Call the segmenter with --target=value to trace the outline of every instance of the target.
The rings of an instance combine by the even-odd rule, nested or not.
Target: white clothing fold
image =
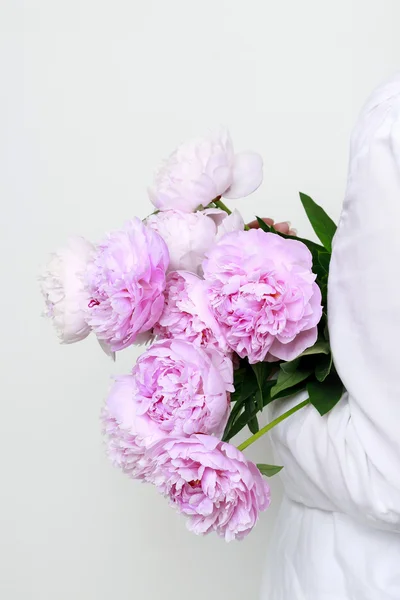
[[[334,240],[328,294],[329,326],[335,365],[348,391],[332,412],[321,418],[313,407],[307,407],[278,426],[272,434],[277,463],[285,465],[282,475],[286,494],[267,565],[262,596],[266,600],[400,600],[400,232],[400,73],[373,93],[363,110],[352,136],[347,192],[337,233]],[[273,418],[300,401],[305,395],[275,405]]]

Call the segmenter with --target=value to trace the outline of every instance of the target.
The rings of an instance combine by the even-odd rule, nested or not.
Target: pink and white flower
[[[88,241],[81,237],[75,236],[69,238],[66,247],[53,254],[51,260],[43,270],[39,278],[41,285],[41,290],[46,303],[46,316],[51,318],[61,342],[66,343],[72,343],[82,340],[88,336],[91,330],[86,320],[85,310],[89,299],[89,294],[84,283],[84,276],[87,265],[94,251],[94,246]]]
[[[235,154],[232,142],[228,132],[222,130],[203,139],[197,139],[179,146],[164,164],[157,174],[153,186],[149,191],[150,198],[153,204],[162,211],[172,209],[188,212],[194,211],[200,206],[206,207],[214,199],[219,196],[230,198],[237,198],[247,196],[260,186],[262,179],[262,158],[254,152],[244,152]]]
[[[140,356],[132,372],[132,382],[138,415],[157,424],[162,433],[176,435],[190,435],[194,433],[203,433],[221,435],[228,419],[230,407],[230,392],[234,392],[232,360],[217,350],[201,348],[185,341],[172,339],[156,342]]]
[[[87,322],[94,331],[99,339],[110,345],[113,351],[120,350],[135,342],[139,335],[148,332],[158,320],[163,309],[166,273],[169,263],[168,250],[164,241],[158,233],[144,225],[140,219],[136,218],[126,224],[122,230],[108,234],[107,238],[99,245],[92,261],[87,270],[87,282],[89,297],[86,313]]]
[[[247,356],[250,363],[280,359],[290,361],[316,342],[318,323],[322,315],[321,292],[315,281],[316,277],[312,272],[312,255],[302,242],[283,238],[275,234],[265,232],[260,229],[227,234],[209,251],[203,265],[204,275],[208,288],[208,299],[212,313],[219,324],[229,346],[242,358]]]
[[[146,225],[157,232],[164,240],[168,248],[170,258],[169,271],[183,270],[199,274],[202,273],[201,265],[206,253],[223,234],[229,231],[244,229],[244,222],[238,210],[228,216],[225,211],[218,209],[210,209],[205,211],[198,211],[194,213],[188,213],[176,210],[161,211],[146,218]]]
[[[196,345],[219,349],[225,352],[229,350],[219,326],[212,313],[208,304],[205,282],[196,275],[182,271],[175,271],[168,274],[165,295],[165,303],[163,312],[159,320],[154,327],[153,332],[157,337],[167,339],[182,339]]]
[[[232,360],[217,350],[201,348],[186,341],[173,339],[155,342],[140,356],[130,376],[124,377],[124,394],[131,398],[126,400],[126,405],[131,404],[135,420],[130,416],[132,425],[130,432],[143,438],[148,436],[146,432],[151,431],[154,437],[158,432],[160,438],[167,435],[190,435],[194,433],[203,433],[221,435],[225,427],[230,412],[230,392],[234,392]],[[121,391],[120,385],[118,390],[113,392],[107,404],[115,404]]]
[[[125,474],[134,479],[143,480],[152,468],[151,462],[147,461],[146,450],[146,446],[144,440],[138,436],[134,435],[115,418],[109,410],[104,409],[101,416],[106,443],[107,453],[108,457],[113,465],[122,470]]]
[[[160,492],[165,495],[180,513],[188,517],[188,529],[200,535],[214,531],[227,541],[244,538],[252,529],[256,523],[260,512],[268,508],[270,501],[270,491],[268,485],[255,465],[251,462],[234,446],[207,435],[194,435],[189,438],[180,438],[164,439],[150,448],[148,454],[153,466],[146,479],[157,486]]]
[[[206,251],[214,244],[217,232],[217,228],[213,220],[207,216],[204,212],[186,213],[176,210],[170,210],[163,212],[159,212],[150,216],[146,220],[146,225],[160,235],[166,243],[169,253],[170,258],[169,271],[184,270],[196,273],[201,273],[201,264],[204,258]]]

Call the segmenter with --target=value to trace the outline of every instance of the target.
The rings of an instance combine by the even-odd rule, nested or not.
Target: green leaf
[[[302,381],[288,389],[285,389],[280,392],[276,393],[272,399],[274,401],[280,398],[288,398],[288,397],[303,391],[306,389],[306,384],[304,380]]]
[[[333,370],[327,378],[323,382],[315,381],[309,382],[307,385],[307,390],[311,404],[315,407],[322,416],[332,409],[342,397],[344,390],[344,386],[336,372]]]
[[[232,428],[240,417],[242,412],[245,408],[246,402],[249,398],[243,398],[243,397],[238,400],[234,404],[230,415],[224,432],[223,439],[225,441],[233,437],[231,433]],[[245,420],[241,428],[245,427],[247,424],[247,420]],[[252,416],[256,415],[258,411],[253,411],[254,414],[250,415]],[[248,413],[246,413],[246,418],[248,417]]]
[[[300,357],[298,357],[292,361],[282,362],[279,368],[283,371],[288,374],[294,373],[297,370],[300,363]]]
[[[223,436],[223,440],[226,441],[233,437],[231,433],[231,429],[245,407],[247,401],[254,395],[258,388],[257,380],[254,372],[250,367],[247,361],[243,361],[243,366],[234,372],[234,384],[235,390],[231,396],[232,408]],[[246,426],[247,419],[242,427]],[[248,419],[248,413],[245,418]]]
[[[224,431],[223,441],[228,441],[236,435],[248,424],[251,419],[255,417],[258,411],[254,409],[250,414],[245,411],[239,417],[226,433]]]
[[[253,434],[257,433],[259,430],[259,426],[257,416],[255,416],[249,420],[248,425],[250,432]]]
[[[257,379],[254,372],[250,367],[250,365],[246,362],[243,367],[239,368],[238,370],[234,371],[234,382],[235,392],[233,392],[231,400],[236,401],[243,401],[255,393],[258,387]]]
[[[329,273],[329,269],[331,257],[331,253],[322,251],[318,253],[318,259],[319,263],[324,271],[328,274]]]
[[[251,365],[253,371],[256,377],[257,383],[259,388],[256,394],[256,402],[259,411],[263,411],[262,410],[264,406],[263,393],[263,387],[265,383],[268,379],[274,369],[274,365],[270,363],[262,362]]]
[[[328,355],[330,352],[330,347],[328,342],[322,340],[318,340],[314,345],[304,351],[303,352],[300,356],[301,357],[309,355],[320,354],[324,354]]]
[[[241,390],[241,397],[245,399],[245,400],[251,396],[255,393],[258,387],[258,383],[254,373],[251,369],[247,369],[242,385]]]
[[[255,371],[246,361],[242,361],[244,366],[234,372],[234,378],[235,392],[231,395],[232,408],[223,436],[223,441],[227,441],[235,435],[248,424],[249,420],[253,419],[261,409],[272,401],[270,390],[275,385],[275,381],[268,379],[262,382],[261,397],[258,395],[260,390]],[[266,377],[268,371],[276,368],[276,365],[268,365],[266,369],[262,368],[262,371]],[[256,425],[254,421],[251,425],[254,429]],[[259,369],[260,380],[260,384],[262,377]]]
[[[262,389],[257,390],[257,391],[255,395],[255,404],[259,412],[260,411],[261,412],[262,411],[264,406],[263,401],[263,394]]]
[[[306,194],[300,193],[300,199],[302,203],[311,224],[317,236],[327,251],[331,254],[332,248],[332,240],[337,228],[335,224],[325,211],[308,196]]]
[[[285,372],[281,367],[277,381],[275,385],[271,391],[271,395],[274,399],[277,394],[284,390],[288,390],[294,386],[308,378],[311,373],[312,373],[312,369],[300,369],[296,368],[295,370],[289,372]],[[286,370],[288,363],[284,363]],[[290,392],[287,393],[290,395]]]
[[[321,357],[318,362],[315,369],[315,376],[319,382],[323,382],[329,374],[331,372],[333,359],[332,354]]]
[[[235,391],[232,395],[238,392],[239,388],[241,391],[241,387],[245,378],[247,370],[245,367],[240,367],[234,371],[234,383]]]
[[[256,216],[257,221],[261,229],[266,232],[272,232],[272,228],[265,223],[260,217]]]
[[[261,362],[251,365],[251,367],[256,377],[259,388],[261,388],[265,381],[269,378],[275,367],[273,363]]]
[[[224,441],[226,441],[226,439],[230,439],[231,435],[230,437],[229,431],[244,408],[245,400],[241,399],[236,401],[232,409],[225,429],[223,437]]]
[[[237,409],[235,416],[232,411],[222,437],[222,441],[228,441],[238,433],[241,429],[247,425],[248,417],[244,412],[240,414],[243,408],[243,405],[239,406],[235,405],[233,410]],[[240,423],[240,426],[237,424]]]
[[[323,307],[326,307],[327,303],[327,290],[328,292],[327,283],[325,282],[319,282],[317,278],[317,284],[319,285],[321,293],[321,302]],[[324,310],[324,313],[326,317],[326,312]]]
[[[271,477],[280,472],[283,468],[283,466],[279,466],[267,464],[256,464],[257,467],[261,473],[263,475],[267,477]]]
[[[260,410],[257,401],[257,394],[260,390],[257,390],[256,394],[249,397],[247,399],[245,402],[245,412],[249,417],[247,424],[249,429],[252,434],[259,432],[259,426],[257,416],[258,411]]]
[[[262,391],[263,395],[263,407],[267,406],[270,402],[276,398],[272,398],[271,393],[271,389],[275,386],[276,382],[275,380],[269,380],[265,382],[264,382]]]

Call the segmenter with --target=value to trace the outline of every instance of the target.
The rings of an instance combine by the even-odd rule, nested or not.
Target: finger
[[[287,221],[285,222],[276,223],[274,226],[275,229],[281,233],[287,234],[288,236],[290,229],[291,223]]]
[[[261,227],[256,219],[248,224],[248,227],[252,229],[258,229]],[[268,226],[274,225],[274,220],[271,218],[264,218],[262,219]]]

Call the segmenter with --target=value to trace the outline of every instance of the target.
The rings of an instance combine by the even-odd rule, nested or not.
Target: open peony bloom
[[[203,433],[221,435],[225,427],[230,409],[230,392],[234,391],[232,361],[220,351],[202,348],[185,341],[172,339],[155,342],[139,357],[130,377],[126,381],[131,386],[131,396],[134,403],[137,419],[156,425],[161,435],[190,435],[194,433]],[[135,430],[141,435],[142,427],[137,426]]]
[[[188,517],[188,529],[197,534],[206,534],[214,531],[227,541],[244,538],[252,529],[256,523],[260,511],[266,510],[270,503],[270,491],[268,485],[255,465],[251,462],[234,446],[207,435],[195,435],[189,438],[175,438],[162,440],[149,449],[149,459],[154,464],[147,479],[155,484],[161,493],[170,498],[171,503],[180,512]]]
[[[146,458],[146,448],[145,441],[138,436],[134,435],[115,418],[109,410],[104,409],[101,416],[103,424],[103,432],[106,438],[107,455],[114,466],[121,469],[125,474],[132,478],[143,480],[151,468],[150,464]]]
[[[46,303],[46,315],[51,318],[60,340],[64,343],[72,343],[82,340],[87,337],[90,332],[90,328],[85,319],[85,309],[89,300],[89,296],[84,284],[84,274],[89,260],[94,250],[93,245],[82,237],[75,236],[70,238],[66,247],[55,253],[48,264],[43,270],[40,276],[41,289]]]
[[[164,240],[168,248],[170,259],[169,271],[183,270],[199,274],[202,272],[201,267],[205,254],[220,237],[228,231],[244,230],[244,222],[240,214],[236,211],[228,216],[225,211],[218,209],[210,209],[206,211],[198,211],[194,213],[187,213],[180,210],[170,210],[156,213],[146,218],[146,225],[159,233]]]
[[[130,376],[118,377],[107,400],[107,410],[130,433],[149,444],[159,437],[163,437],[170,434],[179,435],[190,435],[196,432],[221,435],[224,429],[230,409],[230,394],[233,390],[233,369],[231,360],[220,352],[215,350],[206,350],[181,340],[164,340],[153,343],[139,358]]]
[[[160,338],[168,339],[172,338],[185,340],[196,345],[215,348],[227,351],[228,347],[218,325],[209,307],[206,292],[205,282],[196,275],[182,271],[175,271],[168,274],[165,295],[165,303],[163,312],[158,322],[154,327],[153,333]]]
[[[89,300],[86,314],[88,323],[95,332],[99,339],[109,344],[113,351],[120,350],[135,342],[139,335],[150,330],[159,318],[163,309],[166,272],[169,262],[168,250],[164,241],[155,231],[145,226],[139,218],[135,218],[126,224],[122,230],[111,233],[98,247],[94,258],[87,271],[87,282],[89,293]]]
[[[277,235],[259,230],[251,230],[227,234],[210,250],[203,264],[204,276],[207,283],[210,307],[223,332],[228,345],[242,358],[247,356],[250,363],[279,359],[290,361],[317,341],[317,325],[322,315],[321,292],[315,281],[316,277],[312,272],[312,256],[303,242],[283,238]]]
[[[189,213],[173,210],[163,212],[159,212],[150,216],[146,219],[146,225],[150,228],[158,232],[165,242],[168,248],[170,259],[169,270],[173,271],[178,270],[184,270],[196,273],[201,272],[201,264],[204,258],[206,251],[212,246],[215,241],[217,230],[214,220],[210,218],[203,212]]]
[[[157,174],[153,186],[149,191],[151,202],[160,210],[174,209],[189,212],[195,211],[201,204],[204,208],[214,199],[219,196],[224,196],[228,198],[240,198],[248,195],[258,188],[262,181],[262,159],[258,154],[251,152],[234,153],[233,145],[229,134],[225,131],[221,131],[203,139],[199,139],[180,145],[164,164]]]
[[[147,459],[146,452],[147,447],[162,437],[159,426],[150,419],[144,419],[137,415],[137,404],[135,400],[135,389],[133,385],[132,376],[121,376],[116,378],[108,396],[105,407],[102,412],[103,432],[106,439],[107,453],[112,463],[129,476],[136,479],[142,479],[151,467]]]

